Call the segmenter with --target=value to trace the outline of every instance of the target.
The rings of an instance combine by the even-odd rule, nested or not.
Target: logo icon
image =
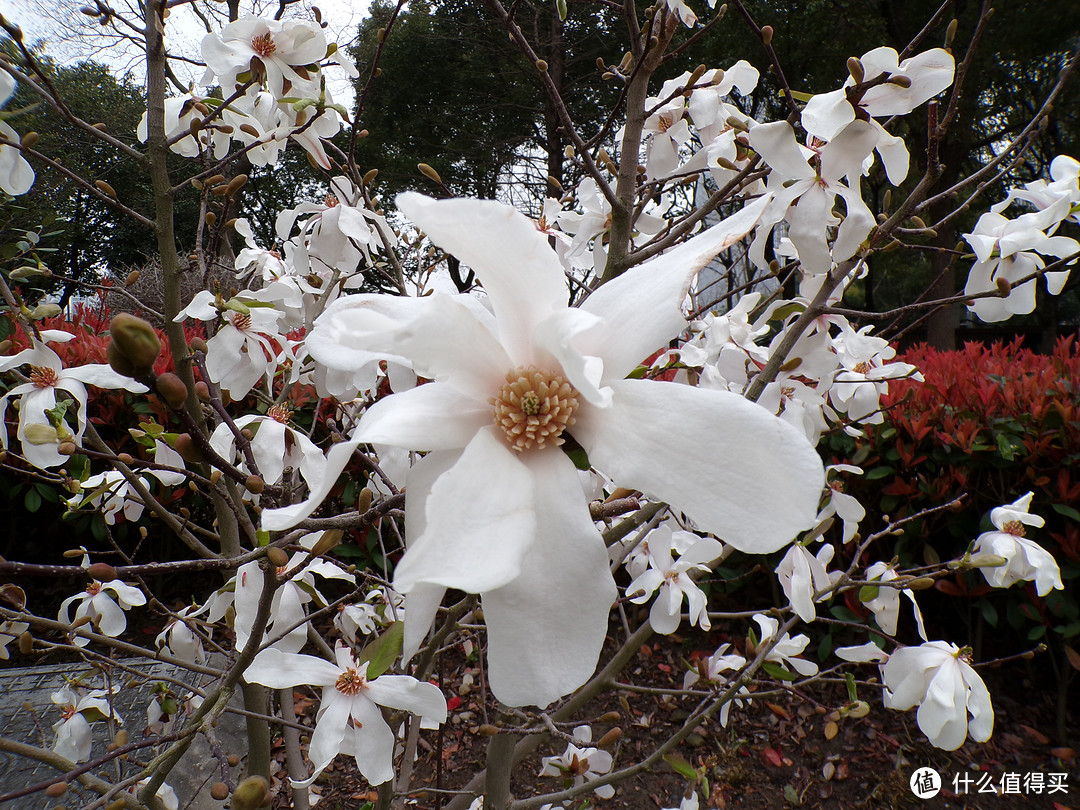
[[[932,798],[938,794],[942,785],[941,775],[935,770],[928,767],[922,767],[913,772],[910,779],[910,789],[917,798],[924,799]]]

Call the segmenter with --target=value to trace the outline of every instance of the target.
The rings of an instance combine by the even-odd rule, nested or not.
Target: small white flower
[[[564,776],[572,786],[580,785],[610,771],[613,763],[611,753],[587,745],[591,742],[591,728],[586,725],[575,728],[573,736],[582,745],[569,744],[563,755],[542,758],[542,768],[538,776]],[[595,789],[594,793],[601,798],[611,798],[615,792],[613,785],[604,785]]]
[[[688,670],[684,676],[683,689],[687,689],[702,680],[715,689],[722,687],[729,681],[722,673],[740,670],[746,663],[746,658],[736,653],[727,653],[730,644],[722,644],[713,655],[698,664],[697,668]],[[741,707],[750,701],[748,696],[745,701],[737,698],[730,700],[721,708],[720,717],[721,725],[726,728],[732,705]],[[744,686],[738,690],[738,695],[750,695],[749,690]]]
[[[21,150],[3,143],[0,147],[0,189],[13,196],[18,196],[27,192],[34,182],[35,174],[32,168],[22,155]],[[5,71],[0,71],[0,108],[14,93],[16,84],[13,77]],[[0,137],[13,144],[20,143],[20,136],[5,122],[0,119]]]
[[[93,742],[90,723],[111,717],[118,722],[123,721],[115,712],[108,699],[108,693],[103,690],[83,690],[66,685],[51,695],[51,701],[62,709],[62,718],[52,725],[57,735],[52,751],[74,762],[81,762],[89,759]]]
[[[960,747],[968,736],[979,743],[988,740],[993,732],[994,716],[989,693],[980,677],[964,659],[961,649],[950,643],[936,641],[898,649],[882,667],[882,678],[885,688],[883,704],[888,708],[906,710],[918,705],[917,723],[932,744],[945,750],[954,750]]]
[[[638,594],[629,600],[640,605],[649,600],[654,592],[660,591],[650,610],[650,624],[657,633],[667,635],[675,632],[680,624],[684,595],[686,600],[690,623],[708,631],[711,627],[707,610],[707,598],[688,573],[692,571],[705,572],[710,570],[708,563],[720,557],[724,549],[723,544],[712,538],[701,538],[674,562],[672,558],[671,531],[668,527],[659,527],[651,534],[649,548],[650,568],[634,580],[627,588],[627,594]]]
[[[103,583],[94,579],[84,592],[69,597],[62,602],[58,619],[65,624],[70,624],[86,616],[90,617],[92,627],[105,636],[118,637],[126,628],[126,617],[124,612],[132,607],[145,605],[147,601],[146,596],[138,589],[117,580]],[[79,646],[84,646],[90,642],[83,636],[75,636],[74,643]],[[70,614],[71,604],[78,602],[73,620]]]
[[[832,585],[833,577],[826,569],[835,552],[833,545],[823,545],[815,556],[802,544],[797,543],[792,545],[776,569],[782,588],[796,614],[805,622],[812,622],[816,617],[816,609],[814,605],[814,593],[828,589]],[[838,577],[841,572],[835,572]]]
[[[807,677],[817,674],[818,668],[816,664],[796,657],[804,651],[809,642],[809,638],[804,633],[791,638],[786,632],[772,648],[764,659],[776,663],[784,667],[793,669],[801,675]],[[761,631],[761,635],[758,645],[765,645],[774,638],[779,628],[779,623],[777,619],[760,614],[755,614],[752,619],[758,624]]]
[[[308,684],[323,687],[321,704],[308,755],[314,766],[314,774],[307,780],[292,783],[294,787],[305,787],[311,784],[340,752],[354,757],[361,774],[374,786],[393,779],[393,762],[394,734],[383,718],[380,707],[404,710],[440,723],[445,721],[447,712],[445,699],[436,686],[402,675],[384,675],[368,680],[368,662],[359,663],[347,647],[339,642],[336,649],[336,664],[308,655],[284,653],[274,648],[267,648],[258,654],[245,674],[248,681],[279,689]]]
[[[992,509],[991,520],[998,530],[981,534],[976,541],[972,554],[996,555],[1005,558],[1007,564],[999,566],[979,568],[991,586],[1005,589],[1020,580],[1035,581],[1037,594],[1044,598],[1052,589],[1063,589],[1059,566],[1051,554],[1034,542],[1025,538],[1024,525],[1042,527],[1045,521],[1042,517],[1027,513],[1034,493],[1029,492],[1012,504]]]

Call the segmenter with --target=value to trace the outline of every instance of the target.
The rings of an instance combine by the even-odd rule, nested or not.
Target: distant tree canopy
[[[511,180],[527,182],[536,200],[545,194],[545,175],[570,183],[573,178],[563,176],[566,139],[553,102],[543,93],[538,65],[526,61],[508,39],[506,31],[477,0],[419,0],[410,3],[394,22],[377,64],[382,72],[365,98],[363,92],[379,43],[378,30],[387,26],[395,5],[383,0],[375,0],[360,27],[359,45],[352,51],[362,74],[356,85],[363,105],[358,124],[371,134],[360,142],[356,154],[359,166],[377,168],[393,187],[431,188],[417,172],[417,162],[434,166],[447,186],[456,193],[493,198]],[[601,4],[571,4],[566,21],[559,21],[555,3],[529,0],[519,3],[516,17],[556,86],[579,132],[587,139],[598,131],[618,96],[618,87],[600,81],[597,56],[617,62],[623,54],[626,32],[615,27],[613,15]]]

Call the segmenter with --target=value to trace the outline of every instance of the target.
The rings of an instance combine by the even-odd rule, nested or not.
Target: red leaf
[[[765,748],[762,753],[766,761],[773,766],[778,768],[783,766],[783,756],[781,751],[778,746],[777,748]]]
[[[448,711],[453,711],[460,707],[462,700],[461,696],[452,696],[447,702],[447,707]]]

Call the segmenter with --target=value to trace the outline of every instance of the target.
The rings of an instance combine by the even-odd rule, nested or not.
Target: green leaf
[[[1044,637],[1047,629],[1045,625],[1040,625],[1033,628],[1028,632],[1027,637],[1029,641],[1035,641]]]
[[[788,681],[792,681],[796,680],[796,676],[785,668],[771,661],[764,661],[762,664],[762,669],[771,676],[780,680]]]
[[[261,529],[257,531],[256,537],[257,541],[259,547],[264,547],[268,545],[270,538],[269,531]]]
[[[854,675],[851,672],[845,673],[845,679],[849,703],[858,701],[857,688]]]
[[[565,21],[568,13],[567,4],[566,0],[557,0],[557,8],[560,20],[561,21]]]
[[[1074,508],[1063,504],[1056,503],[1051,505],[1051,507],[1060,514],[1071,519],[1072,521],[1080,522],[1080,511],[1078,511]]]
[[[986,599],[982,599],[979,606],[984,620],[992,627],[996,628],[999,620],[999,614],[992,602]]]
[[[859,601],[866,603],[873,600],[878,597],[880,590],[878,586],[870,585],[861,587],[858,594]]]
[[[564,445],[564,452],[578,470],[588,471],[591,467],[586,451],[579,446],[571,449],[566,449],[566,445]]]
[[[696,781],[698,777],[697,771],[693,767],[687,760],[677,753],[669,753],[662,756],[663,760],[673,768],[678,773],[685,778]]]
[[[36,513],[40,507],[42,502],[41,496],[35,488],[28,489],[24,498],[24,503],[26,510],[32,513]]]
[[[880,467],[875,467],[868,471],[864,477],[867,481],[880,479],[892,475],[896,470],[890,466],[878,466]]]
[[[380,676],[390,668],[402,650],[404,626],[402,622],[393,622],[379,637],[368,644],[358,657],[358,663],[370,662],[366,677],[370,680]]]
[[[785,784],[783,790],[785,800],[791,805],[796,807],[801,806],[802,801],[796,789],[790,784]]]

